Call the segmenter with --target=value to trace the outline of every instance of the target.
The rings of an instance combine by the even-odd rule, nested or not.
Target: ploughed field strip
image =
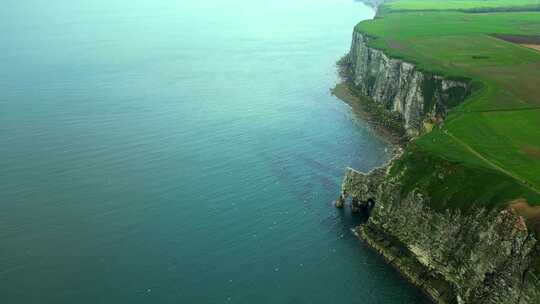
[[[511,42],[530,48],[540,51],[540,35],[527,36],[515,35],[493,35],[496,37],[502,39],[506,41]]]
[[[540,45],[540,35],[532,35],[528,36],[524,35],[510,35],[496,34],[495,37],[511,42],[515,43],[520,44]]]
[[[422,174],[420,169],[415,176],[413,166],[459,166],[464,174],[459,175],[461,182],[453,181],[463,186],[459,193],[446,192],[439,200],[431,200],[445,206],[462,205],[463,201],[485,205],[503,205],[518,197],[523,197],[532,205],[540,205],[540,53],[530,46],[540,44],[540,0],[497,0],[475,1],[453,0],[446,1],[424,0],[401,0],[383,4],[374,20],[360,23],[355,30],[371,37],[370,46],[382,50],[390,56],[415,64],[419,69],[445,76],[449,79],[465,79],[471,82],[474,89],[466,101],[455,108],[441,125],[412,143],[410,149],[415,151],[415,158],[424,154],[424,162],[429,161],[434,164],[422,165],[417,162],[407,162],[405,156],[402,164],[411,167],[409,178],[411,185],[421,184]],[[438,184],[429,181],[425,186],[430,193],[443,193],[450,183]],[[490,188],[480,184],[490,182]]]

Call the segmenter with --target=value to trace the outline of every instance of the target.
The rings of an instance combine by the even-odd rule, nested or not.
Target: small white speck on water
[[[147,289],[146,292],[149,293],[151,292],[151,289]]]
[[[279,271],[279,268],[275,268],[274,271],[277,272]]]
[[[231,301],[231,297],[229,297],[228,296],[227,301]]]
[[[230,278],[229,283],[232,283],[234,281],[231,279]]]
[[[301,266],[299,267],[303,267],[303,263],[299,264]]]

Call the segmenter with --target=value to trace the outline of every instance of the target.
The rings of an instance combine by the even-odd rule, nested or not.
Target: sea
[[[352,0],[3,0],[0,18],[0,300],[3,304],[61,303],[93,304],[100,303],[283,303],[287,304],[314,303],[426,303],[425,297],[350,232],[362,219],[333,207],[346,166],[367,172],[391,158],[391,146],[352,112],[351,108],[329,93],[338,80],[336,61],[348,51],[354,25],[375,15],[374,9]]]

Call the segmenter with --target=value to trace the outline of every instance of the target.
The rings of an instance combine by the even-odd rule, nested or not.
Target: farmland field
[[[454,181],[441,184],[427,182],[423,184],[432,193],[442,193],[436,203],[449,206],[480,205],[501,205],[516,197],[525,197],[532,204],[540,204],[540,52],[534,49],[537,37],[540,32],[540,13],[533,8],[540,1],[495,1],[437,1],[404,0],[384,4],[376,19],[358,24],[356,30],[375,38],[370,43],[372,47],[382,50],[392,57],[415,63],[419,69],[454,79],[466,79],[471,81],[475,90],[467,100],[451,112],[444,124],[418,139],[408,148],[415,151],[415,156],[424,155],[424,167],[459,167],[463,174],[453,176]],[[405,157],[403,163],[410,168],[408,182],[412,185],[422,184],[422,174],[427,168],[420,170],[420,162],[407,162]],[[514,8],[518,6],[532,8],[528,11],[511,11],[503,12],[501,8]],[[460,185],[460,195],[447,190],[449,184]],[[494,8],[492,12],[472,13],[476,8]],[[531,42],[527,46],[519,41]],[[460,171],[448,169],[447,173]]]

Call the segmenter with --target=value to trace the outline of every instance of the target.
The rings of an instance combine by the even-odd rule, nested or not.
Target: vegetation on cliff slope
[[[443,124],[414,142],[407,150],[415,152],[409,153],[401,160],[400,166],[406,166],[404,180],[412,187],[421,187],[433,197],[432,204],[448,207],[466,207],[472,204],[487,206],[498,206],[518,197],[526,197],[531,204],[540,205],[540,52],[531,48],[500,39],[496,35],[516,35],[537,37],[540,33],[540,12],[535,11],[540,0],[491,0],[481,1],[449,0],[396,0],[380,7],[377,18],[358,24],[356,30],[373,37],[370,46],[382,50],[387,54],[416,64],[419,69],[451,78],[465,78],[472,79],[476,89],[470,98],[452,111]],[[440,179],[426,177],[426,172],[438,172]],[[487,10],[494,11],[489,13],[472,13]],[[514,12],[516,7],[528,11]]]

